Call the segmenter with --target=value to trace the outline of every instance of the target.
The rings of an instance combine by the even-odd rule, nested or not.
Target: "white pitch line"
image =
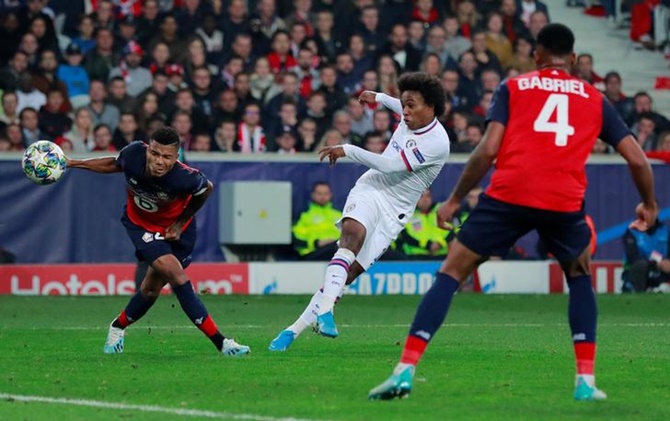
[[[316,421],[291,417],[285,418],[265,416],[250,414],[221,412],[206,410],[173,408],[149,405],[138,405],[91,400],[81,399],[55,398],[48,397],[0,393],[0,399],[5,399],[9,401],[34,402],[56,404],[123,410],[128,410],[144,412],[151,412],[190,417],[196,417],[220,419],[246,420],[257,421]]]
[[[462,327],[469,328],[503,328],[507,327],[511,328],[526,327],[563,327],[569,325],[566,323],[509,323],[493,324],[485,323],[480,324],[476,323],[445,323],[444,327],[458,328]],[[600,327],[670,327],[670,323],[602,323],[597,326]],[[411,326],[408,324],[338,324],[339,327],[346,328],[405,328]],[[58,326],[50,327],[33,327],[32,330],[71,330],[75,331],[82,330],[107,330],[108,326],[78,326],[62,327]],[[192,329],[193,325],[156,326],[138,325],[132,329],[171,330]],[[268,328],[268,325],[257,325],[249,324],[247,325],[219,325],[223,329],[261,329]]]

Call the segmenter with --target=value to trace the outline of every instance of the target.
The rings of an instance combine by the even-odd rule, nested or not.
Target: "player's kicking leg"
[[[590,272],[590,251],[588,246],[577,259],[560,263],[565,274],[569,290],[569,303],[568,310],[569,324],[572,336],[576,363],[576,370],[574,399],[580,401],[586,401],[603,400],[607,398],[606,394],[595,386],[595,364],[597,317],[597,305]]]
[[[419,306],[405,343],[400,360],[389,378],[369,392],[369,399],[376,400],[384,400],[407,397],[412,389],[412,382],[416,367],[428,344],[442,324],[446,317],[453,297],[460,285],[474,270],[481,260],[480,256],[455,240],[450,248],[449,254],[441,266],[434,283],[425,295]]]
[[[363,270],[361,266],[355,263],[356,254],[361,250],[366,234],[366,229],[361,223],[351,218],[344,218],[342,225],[342,233],[339,242],[339,248],[327,266],[324,283],[321,289],[315,293],[307,307],[294,323],[279,333],[269,346],[269,351],[286,351],[300,333],[310,326],[314,326],[315,331],[323,336],[334,338],[338,336],[338,332],[333,315],[333,310],[335,303],[343,293],[345,285],[351,283]]]
[[[150,267],[147,272],[138,290],[132,297],[123,311],[114,319],[110,325],[103,350],[106,354],[122,353],[124,349],[124,343],[125,329],[130,325],[140,319],[151,307],[159,296],[162,288],[168,282],[163,280],[155,270]]]

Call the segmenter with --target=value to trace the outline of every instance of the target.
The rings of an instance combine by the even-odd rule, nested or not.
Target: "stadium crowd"
[[[48,139],[74,152],[115,151],[167,124],[178,130],[184,150],[253,153],[281,153],[312,152],[324,145],[351,143],[382,153],[398,118],[383,107],[359,103],[355,98],[365,89],[397,96],[396,80],[402,72],[422,70],[441,79],[447,93],[446,111],[439,119],[450,135],[453,152],[470,153],[483,136],[485,116],[495,89],[503,78],[534,69],[533,47],[538,31],[550,21],[547,5],[537,0],[385,0],[4,0],[0,2],[0,89],[2,93],[0,120],[0,151],[19,151],[39,139]],[[623,93],[621,76],[613,71],[601,77],[593,71],[593,55],[585,53],[579,56],[574,74],[599,87],[612,102],[646,151],[670,152],[670,121],[654,111],[651,97],[642,91],[630,97]],[[593,153],[610,153],[606,144],[598,141]]]

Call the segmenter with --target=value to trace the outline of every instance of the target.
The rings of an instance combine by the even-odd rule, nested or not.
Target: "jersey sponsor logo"
[[[416,147],[416,141],[413,139],[408,139],[405,145],[406,148],[409,148]]]
[[[425,159],[417,147],[416,147],[412,149],[412,151],[419,163],[424,163],[425,161]]]
[[[351,204],[346,208],[345,212],[351,212],[355,209],[356,205],[357,204],[353,203]]]
[[[160,191],[156,194],[159,199],[163,200],[167,200],[169,197],[169,195],[167,193]]]

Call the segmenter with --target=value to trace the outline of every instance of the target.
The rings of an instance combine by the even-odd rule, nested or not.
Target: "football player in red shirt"
[[[92,158],[84,160],[67,159],[67,167],[85,169],[99,173],[110,173],[123,172],[127,183],[127,205],[121,220],[136,249],[136,256],[141,261],[146,261],[150,266],[139,289],[119,316],[112,321],[104,348],[104,353],[123,353],[125,328],[140,319],[151,307],[159,296],[163,287],[169,283],[183,310],[194,324],[201,330],[224,355],[237,356],[249,354],[249,347],[238,344],[233,340],[222,335],[202,302],[194,292],[193,287],[184,270],[190,264],[191,256],[196,239],[195,214],[202,206],[213,189],[213,185],[201,172],[177,161],[180,145],[179,136],[173,128],[167,127],[154,132],[148,144],[141,141],[136,141],[123,148],[117,157]]]
[[[508,79],[499,85],[487,117],[488,125],[486,134],[471,156],[449,198],[438,211],[438,226],[447,227],[467,192],[479,183],[495,162],[495,167],[490,184],[462,228],[437,274],[435,283],[423,298],[410,329],[400,360],[391,377],[370,391],[369,399],[390,399],[411,393],[414,370],[428,344],[444,321],[454,294],[473,271],[490,256],[500,254],[511,247],[517,239],[532,230],[537,230],[547,249],[559,262],[565,274],[569,288],[569,321],[574,347],[577,370],[574,395],[575,400],[602,400],[607,396],[595,386],[594,370],[597,310],[590,272],[589,231],[583,208],[586,187],[585,164],[597,137],[613,146],[627,162],[642,202],[636,208],[637,220],[635,224],[643,229],[654,224],[658,210],[654,193],[653,174],[645,155],[610,103],[591,85],[569,75],[575,59],[573,32],[563,24],[549,24],[539,32],[535,58],[538,70]]]

